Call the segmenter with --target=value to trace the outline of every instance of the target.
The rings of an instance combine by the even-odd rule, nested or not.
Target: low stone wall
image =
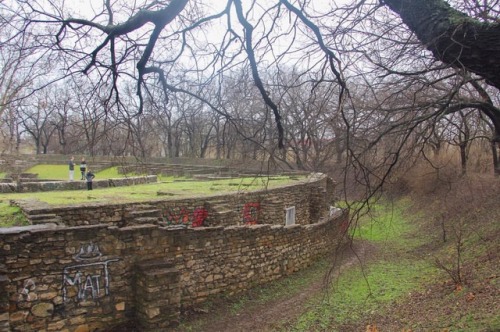
[[[204,301],[219,293],[233,294],[287,275],[305,267],[336,246],[345,229],[347,214],[339,210],[335,216],[329,216],[329,208],[332,203],[333,181],[321,174],[315,174],[306,181],[293,185],[261,191],[185,199],[161,200],[146,203],[32,208],[24,207],[24,211],[33,221],[48,218],[55,222],[31,226],[0,229],[0,331],[90,331],[111,327],[134,318],[142,331],[162,331],[177,323],[182,309]]]
[[[327,213],[329,206],[333,204],[333,181],[325,176],[319,174],[299,183],[265,190],[246,192],[238,192],[221,195],[180,199],[168,198],[140,203],[106,204],[93,203],[76,205],[39,207],[31,203],[25,204],[21,201],[15,203],[22,208],[28,220],[34,219],[38,215],[50,215],[68,226],[78,226],[107,223],[121,227],[142,222],[135,222],[134,217],[142,210],[147,210],[156,220],[148,219],[147,223],[166,225],[184,225],[189,227],[242,225],[259,224],[285,224],[286,208],[295,207],[295,224],[306,224],[314,222]]]
[[[0,230],[0,331],[89,331],[113,326],[134,318],[142,331],[161,331],[178,322],[181,308],[190,306],[222,292],[237,293],[257,285],[282,277],[307,266],[336,246],[347,215],[343,213],[335,217],[313,224],[289,226],[277,225],[260,225],[223,227],[177,228],[148,225],[119,228],[105,224],[79,227],[65,227],[43,226]]]
[[[85,181],[46,181],[42,182],[38,181],[33,182],[23,181],[22,182],[0,183],[0,192],[4,193],[21,192],[38,192],[62,190],[85,190],[87,189]],[[157,175],[150,175],[148,176],[144,176],[99,180],[101,179],[94,179],[92,187],[96,189],[101,188],[127,186],[148,183],[157,183]]]

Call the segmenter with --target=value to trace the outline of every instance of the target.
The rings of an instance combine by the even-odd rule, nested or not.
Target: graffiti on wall
[[[256,202],[252,202],[250,203],[246,203],[243,208],[243,212],[242,219],[243,223],[247,225],[254,225],[258,223],[258,217],[260,209],[260,203]]]
[[[208,212],[204,207],[200,206],[195,208],[185,207],[168,207],[163,212],[163,218],[167,225],[184,225],[192,227],[200,227],[205,225],[205,222],[208,216]],[[245,204],[244,205],[242,211],[242,223],[248,225],[254,225],[258,223],[260,208],[260,202],[250,202]]]
[[[203,207],[197,207],[193,209],[186,207],[172,207],[166,209],[163,213],[163,217],[167,224],[172,225],[187,225],[193,227],[200,227],[204,225],[204,223],[208,216],[208,211]]]
[[[26,301],[28,302],[33,301],[38,299],[37,295],[35,291],[36,289],[36,285],[33,279],[25,279],[23,289],[19,291],[18,300],[19,302]]]
[[[91,243],[81,246],[77,254],[73,257],[77,264],[64,267],[63,272],[62,290],[63,294],[63,301],[65,302],[70,298],[74,298],[76,302],[90,299],[96,300],[103,296],[109,296],[110,275],[109,270],[109,264],[119,260],[119,258],[108,258],[103,256],[97,244]]]

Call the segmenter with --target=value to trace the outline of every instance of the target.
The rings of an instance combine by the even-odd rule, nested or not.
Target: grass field
[[[67,165],[55,164],[39,164],[25,171],[27,173],[38,174],[38,179],[46,179],[67,181],[69,177],[69,171]],[[116,178],[120,178],[126,176],[133,176],[138,174],[126,174],[126,175],[118,173],[118,167],[110,167],[96,173],[99,179]],[[80,178],[80,173],[78,165],[75,165],[74,176],[75,181]]]
[[[0,200],[4,201],[12,199],[35,199],[53,205],[64,205],[94,201],[114,203],[122,202],[139,201],[162,198],[157,194],[160,192],[165,193],[169,196],[181,197],[194,196],[200,196],[238,191],[249,191],[275,187],[295,182],[298,180],[285,176],[281,177],[257,178],[254,177],[204,181],[199,181],[185,178],[163,177],[161,182],[149,184],[108,188],[96,188],[91,192],[84,190],[58,191],[27,193],[16,193],[0,194]],[[98,172],[95,179],[103,179]]]
[[[0,227],[21,225],[26,222],[23,218],[18,208],[9,206],[9,200],[37,200],[52,205],[68,205],[92,202],[111,203],[118,203],[150,200],[171,197],[192,197],[219,194],[226,192],[237,192],[258,190],[292,184],[305,179],[305,177],[271,176],[269,177],[252,177],[228,179],[201,181],[184,177],[161,177],[157,183],[108,188],[99,188],[94,185],[94,190],[90,192],[86,190],[58,191],[26,193],[0,193]],[[27,172],[38,173],[38,179],[67,180],[68,172],[66,165],[39,165],[32,168]],[[96,179],[121,178],[125,176],[136,176],[136,174],[119,174],[115,166],[96,173]],[[79,175],[75,169],[75,179],[79,179]]]

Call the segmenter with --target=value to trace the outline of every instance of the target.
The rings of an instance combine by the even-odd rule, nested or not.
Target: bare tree
[[[488,84],[500,89],[500,61],[497,55],[500,50],[500,45],[498,37],[500,33],[500,26],[498,22],[498,3],[492,9],[486,1],[484,10],[478,10],[479,2],[472,6],[469,1],[464,8],[472,11],[471,15],[478,15],[478,18],[474,18],[453,8],[444,0],[431,1],[387,0],[383,2],[392,10],[398,14],[411,31],[415,33],[424,46],[433,53],[435,58],[456,68],[474,73],[485,79]],[[495,141],[500,143],[500,112],[496,110],[484,110],[485,115],[490,118],[495,128]]]
[[[10,24],[13,17],[3,12],[0,16],[0,50],[0,116],[2,119],[2,127],[1,134],[3,138],[3,145],[2,149],[10,154],[18,152],[20,138],[18,125],[19,121],[16,108],[20,105],[20,101],[33,93],[33,84],[47,71],[47,64],[44,60],[40,58],[42,51],[34,46],[34,42],[33,37],[28,34],[22,34],[19,38],[15,38],[17,32]]]
[[[33,138],[36,149],[36,154],[41,154],[39,153],[47,154],[50,141],[57,128],[54,124],[55,109],[45,93],[45,95],[38,96],[34,104],[30,104],[19,107],[20,112],[19,116],[21,124],[25,132],[26,132]]]
[[[16,18],[11,25],[16,30],[15,37],[27,34],[37,35],[39,46],[59,55],[63,76],[84,72],[94,84],[94,94],[99,93],[104,112],[122,112],[130,106],[123,88],[132,82],[135,86],[137,113],[144,113],[148,98],[157,82],[162,89],[164,103],[183,94],[225,117],[230,127],[246,137],[242,148],[264,146],[262,136],[268,141],[274,138],[281,147],[286,140],[283,119],[285,103],[274,92],[274,76],[292,67],[303,82],[311,82],[311,90],[331,90],[337,101],[329,103],[328,112],[343,122],[336,130],[345,129],[344,143],[338,142],[337,150],[349,160],[361,163],[368,159],[387,161],[386,171],[392,170],[405,141],[384,139],[384,135],[397,135],[406,140],[427,125],[426,141],[436,133],[431,130],[444,115],[467,108],[478,110],[490,120],[495,132],[492,141],[499,142],[500,126],[498,108],[483,100],[478,107],[466,106],[459,97],[461,89],[470,82],[482,80],[493,87],[499,88],[498,32],[498,5],[493,2],[454,4],[454,9],[444,0],[388,0],[378,4],[363,2],[340,6],[330,3],[320,7],[313,1],[251,1],[231,0],[210,4],[197,0],[147,1],[131,4],[109,1],[95,2],[91,10],[79,12],[55,2],[18,0],[1,3],[2,11]],[[260,101],[250,112],[261,116],[257,122],[263,130],[247,130],[245,118],[227,111],[222,84],[233,70],[246,67]],[[275,120],[276,136],[267,130],[267,119]],[[188,127],[184,126],[182,136],[191,139]],[[216,95],[208,96],[204,92],[208,86]],[[318,135],[319,130],[306,128],[313,131],[308,136]],[[375,177],[385,180],[385,171]],[[311,72],[320,74],[313,78],[308,76]],[[299,114],[304,120],[308,115],[303,112]]]

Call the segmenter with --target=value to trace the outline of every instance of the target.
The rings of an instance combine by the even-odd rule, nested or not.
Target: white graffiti
[[[104,290],[104,294],[105,296],[109,295],[109,282],[110,280],[108,267],[109,263],[118,261],[120,259],[110,259],[105,261],[71,266],[64,268],[63,273],[63,300],[66,301],[68,297],[68,292],[71,287],[74,287],[77,293],[77,300],[85,300],[89,298],[98,299],[101,295],[101,286]]]
[[[70,298],[76,298],[77,301],[83,301],[89,299],[97,300],[102,296],[109,296],[109,290],[110,278],[108,265],[112,262],[120,261],[118,258],[106,259],[102,256],[98,244],[90,243],[81,246],[79,252],[72,258],[81,263],[76,265],[68,266],[63,269],[63,279],[62,283],[63,301],[65,302]]]
[[[102,252],[101,254],[98,244],[90,243],[85,245],[81,246],[79,251],[74,257],[75,260],[79,261],[83,261],[97,258],[102,256]]]
[[[27,279],[24,283],[24,288],[20,291],[18,299],[18,301],[32,301],[37,299],[37,295],[33,292],[36,290],[36,286],[35,282],[31,279]]]

